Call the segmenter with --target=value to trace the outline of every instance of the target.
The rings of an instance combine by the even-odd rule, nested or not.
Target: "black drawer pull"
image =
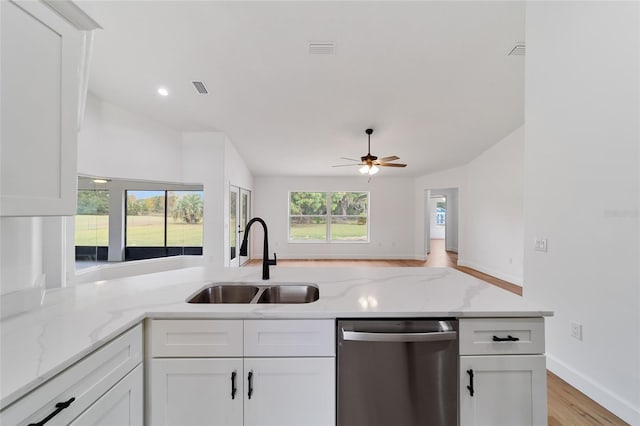
[[[493,341],[496,342],[516,342],[520,340],[518,337],[514,337],[510,335],[509,334],[506,338],[502,338],[494,335],[493,337]]]
[[[248,393],[248,399],[251,399],[251,397],[253,393],[253,371],[250,371],[248,374],[248,388],[249,386]]]
[[[469,383],[470,383],[467,387],[470,393],[470,396],[473,397],[474,395],[474,383],[473,378],[474,380],[474,374],[472,369],[467,370],[467,372],[469,376]]]
[[[235,399],[235,395],[237,391],[236,384],[235,385],[236,379],[236,371],[233,371],[231,375],[231,393],[232,399]]]
[[[39,422],[35,423],[31,423],[27,426],[42,426],[48,422],[62,411],[67,408],[75,401],[74,396],[65,402],[59,402],[55,404],[56,409],[49,415]]]

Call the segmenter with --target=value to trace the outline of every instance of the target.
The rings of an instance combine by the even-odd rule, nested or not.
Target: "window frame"
[[[168,221],[169,215],[168,202],[169,192],[200,192],[204,202],[204,190],[176,189],[136,189],[128,188],[124,190],[124,201],[123,206],[124,210],[123,231],[123,252],[124,254],[123,261],[127,262],[131,261],[155,259],[180,255],[191,255],[202,256],[204,252],[204,215],[202,219],[203,235],[202,246],[168,246]],[[141,191],[164,192],[163,236],[163,246],[128,246],[128,199],[129,192],[135,192]],[[134,252],[140,252],[140,255]]]
[[[287,197],[287,242],[293,244],[367,244],[371,242],[371,227],[370,223],[371,201],[371,191],[355,190],[293,190],[288,192]],[[353,215],[335,215],[331,213],[331,200],[332,194],[341,192],[346,193],[367,193],[366,220],[367,230],[366,239],[362,240],[335,240],[331,239],[331,217],[364,217]],[[325,239],[321,240],[295,240],[291,238],[291,217],[317,217],[324,218],[326,223]],[[326,213],[323,215],[291,215],[291,194],[296,192],[319,193],[325,193],[326,197],[325,201]]]

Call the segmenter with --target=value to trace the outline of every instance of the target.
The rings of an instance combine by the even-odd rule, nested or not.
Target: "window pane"
[[[77,195],[77,214],[75,218],[75,245],[93,247],[101,246],[108,247],[109,203],[109,192],[105,190],[78,190]]]
[[[203,243],[203,191],[167,191],[167,206],[168,210],[167,225],[167,247],[202,247]]]
[[[333,192],[331,198],[331,215],[340,215],[344,216],[349,215],[366,216],[368,211],[368,192]]]
[[[164,247],[165,191],[127,191],[126,222],[126,247]]]
[[[229,215],[230,220],[229,231],[230,259],[233,260],[236,258],[236,252],[238,248],[237,243],[237,189],[232,188],[230,194],[230,199],[229,204],[230,208]]]
[[[368,232],[367,225],[367,218],[363,216],[332,216],[331,221],[331,240],[336,241],[367,241],[368,238],[367,233]]]
[[[290,215],[326,215],[327,211],[326,201],[327,197],[326,192],[290,192]]]
[[[290,217],[290,224],[289,239],[297,241],[312,240],[326,240],[326,216],[303,216],[305,217],[296,216],[294,217]]]

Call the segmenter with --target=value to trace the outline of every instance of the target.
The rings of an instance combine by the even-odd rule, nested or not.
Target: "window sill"
[[[85,268],[80,270],[75,270],[73,284],[78,284],[102,280],[114,279],[157,272],[161,272],[186,268],[203,265],[204,260],[203,256],[172,256],[168,257],[108,263]]]

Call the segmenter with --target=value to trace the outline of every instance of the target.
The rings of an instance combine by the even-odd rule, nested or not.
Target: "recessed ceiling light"
[[[159,87],[157,91],[159,95],[163,96],[164,97],[168,96],[169,92],[168,91],[165,87]]]

